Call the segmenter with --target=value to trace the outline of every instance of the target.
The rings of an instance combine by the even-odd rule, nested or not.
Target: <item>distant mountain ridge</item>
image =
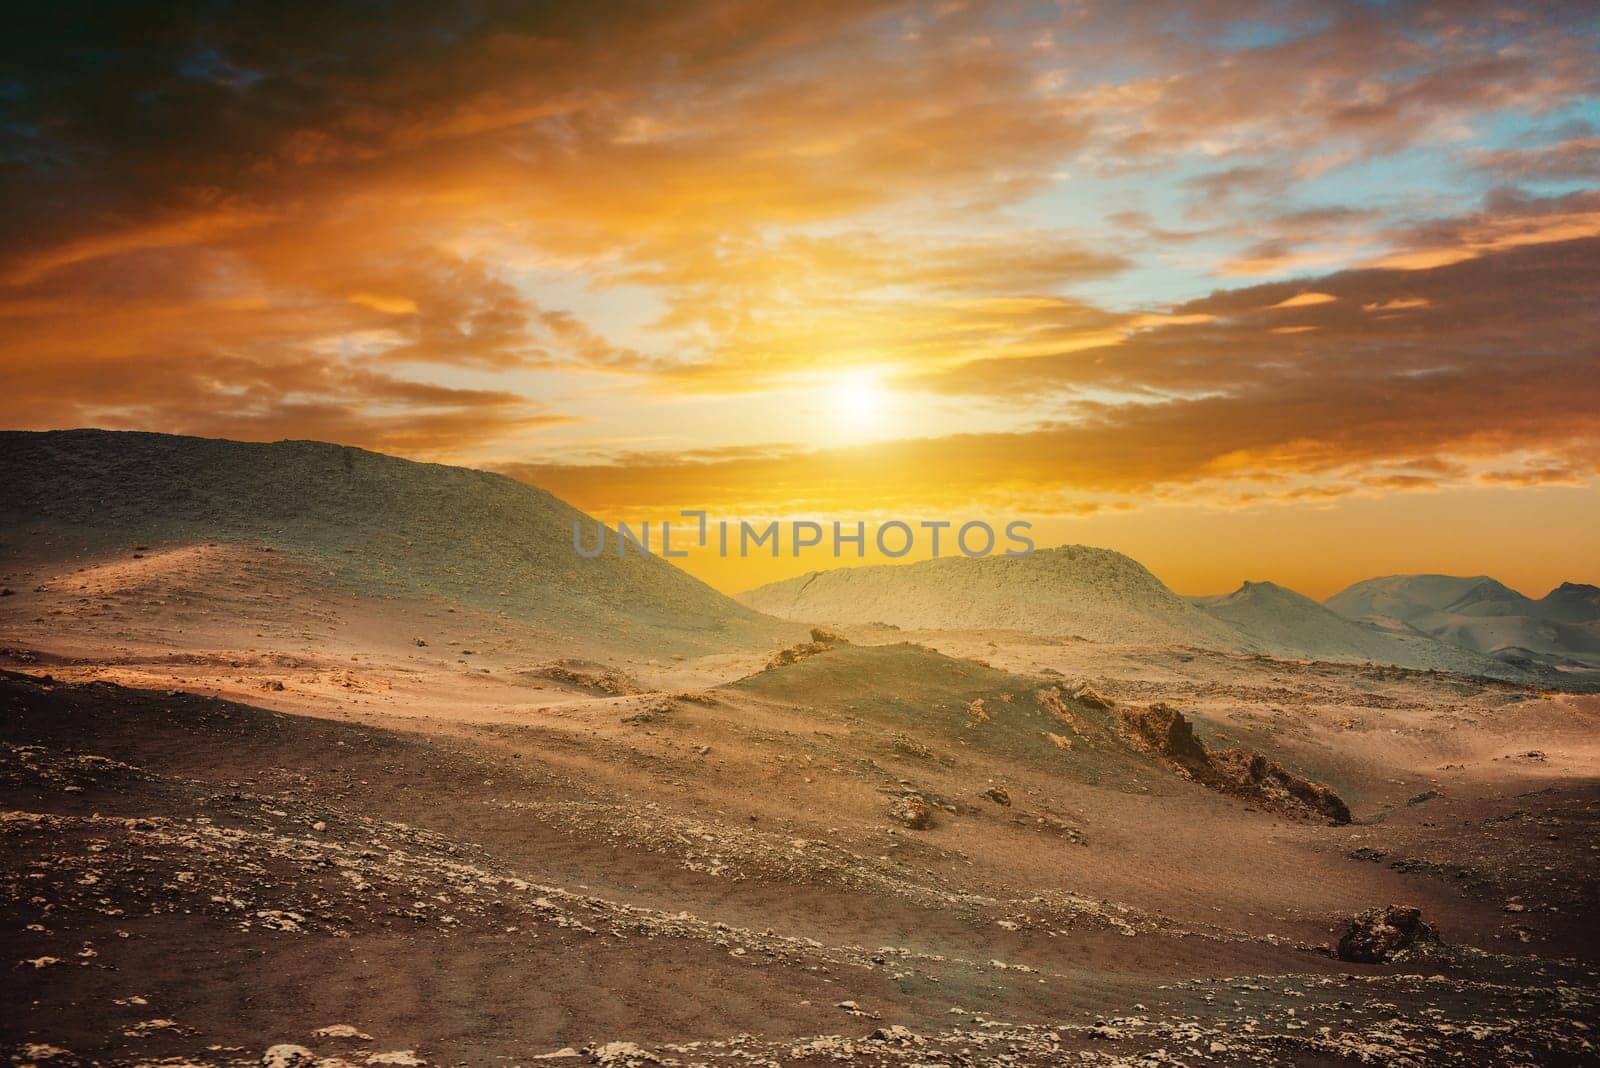
[[[759,587],[738,595],[744,604],[787,620],[842,624],[886,623],[909,629],[1004,629],[1122,644],[1175,644],[1226,652],[1389,665],[1519,681],[1571,681],[1575,685],[1600,684],[1600,677],[1560,677],[1556,668],[1587,665],[1581,650],[1600,596],[1595,587],[1568,583],[1537,603],[1486,576],[1395,576],[1350,588],[1340,611],[1272,582],[1247,582],[1227,596],[1181,598],[1135,560],[1112,551],[1082,545],[1039,550],[1027,557],[944,558],[907,565],[881,565],[820,571]],[[1512,611],[1542,611],[1540,624],[1558,635],[1530,648],[1528,635],[1519,628],[1515,642],[1484,640]],[[1431,614],[1447,624],[1431,629],[1408,622]],[[1556,615],[1579,622],[1555,622]]]
[[[1416,633],[1506,660],[1533,659],[1557,664],[1571,662],[1600,666],[1600,588],[1588,584],[1564,583],[1540,599],[1530,598],[1485,575],[1468,577],[1424,574],[1384,576],[1356,583],[1325,601],[1326,607],[1346,618],[1366,622],[1395,633]]]
[[[544,491],[495,473],[414,461],[311,440],[253,443],[149,433],[82,430],[37,433],[0,431],[0,556],[47,551],[52,540],[85,548],[129,549],[137,542],[160,546],[211,540],[262,542],[318,560],[368,593],[450,598],[574,635],[665,650],[767,644],[782,640],[792,629],[760,616],[658,557],[633,552],[583,559],[572,549],[575,520],[592,539],[594,520]]]
[[[1257,641],[1267,653],[1282,657],[1371,662],[1424,669],[1437,669],[1469,674],[1502,674],[1501,665],[1486,656],[1417,634],[1398,634],[1341,616],[1309,598],[1273,582],[1246,582],[1230,595],[1190,599],[1212,615]]]

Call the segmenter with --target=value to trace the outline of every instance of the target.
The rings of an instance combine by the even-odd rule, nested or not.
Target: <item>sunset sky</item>
[[[694,507],[730,518],[1033,520],[1039,545],[1078,541],[1127,551],[1182,593],[1209,593],[1268,577],[1320,598],[1359,578],[1400,571],[1488,572],[1535,596],[1564,579],[1600,582],[1600,4],[1580,3],[770,3],[713,0],[692,4],[20,4],[0,45],[0,373],[9,428],[130,427],[257,440],[312,438],[506,471],[608,520],[657,520]],[[723,562],[698,554],[687,568],[729,592],[833,562],[818,558]]]

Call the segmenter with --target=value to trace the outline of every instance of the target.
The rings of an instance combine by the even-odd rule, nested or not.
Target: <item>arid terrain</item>
[[[1389,647],[1271,590],[1270,604],[1349,656],[1289,656],[1264,640],[1173,641],[1171,618],[1216,636],[1226,624],[1156,584],[1094,604],[1095,641],[1062,628],[1041,596],[1008,627],[986,614],[965,628],[902,629],[878,614],[770,617],[723,597],[661,561],[575,558],[567,505],[508,480],[311,443],[246,446],[149,435],[5,435],[0,445],[0,967],[0,1054],[18,1065],[537,1065],[1594,1064],[1600,1015],[1600,698],[1559,673],[1448,645],[1463,670],[1381,664],[1364,657]],[[1063,555],[1039,557],[1071,584],[1093,580]],[[1261,626],[1261,591],[1228,609]],[[1117,638],[1130,613],[1149,624]]]

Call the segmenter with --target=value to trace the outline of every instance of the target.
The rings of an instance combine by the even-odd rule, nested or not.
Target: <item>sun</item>
[[[882,417],[885,400],[885,391],[875,376],[864,371],[843,375],[834,386],[832,400],[836,407],[836,414],[840,421],[857,430],[868,430]]]
[[[862,444],[895,437],[902,431],[904,420],[904,400],[889,384],[886,371],[877,367],[856,367],[826,370],[817,374],[807,383],[804,396],[816,441],[820,444],[841,446]]]

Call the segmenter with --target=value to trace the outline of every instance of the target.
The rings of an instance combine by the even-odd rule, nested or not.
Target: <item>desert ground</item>
[[[135,520],[93,495],[112,522],[31,505],[8,516],[0,568],[0,929],[6,974],[0,1045],[15,1065],[551,1065],[1594,1064],[1599,1007],[1600,696],[1514,678],[994,629],[927,629],[747,616],[698,647],[675,634],[562,626],[552,611],[517,612],[518,588],[474,598],[431,571],[413,583],[371,581],[338,538],[201,510],[178,525]],[[426,540],[388,516],[384,535]]]

